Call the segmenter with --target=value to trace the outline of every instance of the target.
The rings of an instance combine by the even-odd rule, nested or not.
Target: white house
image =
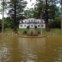
[[[27,18],[29,19],[25,19],[21,21],[20,19],[19,28],[27,28],[29,25],[29,28],[36,28],[34,27],[39,28],[45,28],[45,22],[42,18],[42,20],[33,18]]]

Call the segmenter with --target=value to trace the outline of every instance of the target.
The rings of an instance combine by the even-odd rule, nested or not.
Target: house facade
[[[42,18],[42,20],[38,19],[30,18],[26,19],[25,19],[21,21],[20,19],[19,28],[23,28],[26,29],[27,27],[32,28],[45,28],[45,22]]]

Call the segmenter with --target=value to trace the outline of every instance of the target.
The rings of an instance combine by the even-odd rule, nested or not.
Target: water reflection
[[[45,39],[42,39],[42,41],[40,41],[38,39],[35,39],[35,38],[19,38],[19,48],[22,47],[22,50],[21,50],[23,53],[22,53],[24,57],[23,58],[27,62],[31,61],[31,62],[36,62],[38,58],[37,55],[36,55],[38,52],[42,52],[39,50],[44,49],[40,47],[43,47],[45,45]],[[23,41],[22,43],[21,41]],[[41,45],[43,43],[43,45]],[[37,42],[38,41],[38,42]],[[20,50],[20,49],[19,50]]]
[[[8,36],[4,35],[6,36],[0,37],[0,62],[62,62],[62,43],[61,39],[62,41],[61,36],[50,36],[42,38],[22,38],[16,35],[10,35],[12,36],[6,35]]]
[[[0,62],[8,62],[9,61],[10,62],[12,60],[10,59],[11,57],[10,53],[11,55],[10,51],[10,48],[8,48],[9,43],[7,41],[9,40],[7,38],[3,36],[3,38],[1,35],[0,40]]]

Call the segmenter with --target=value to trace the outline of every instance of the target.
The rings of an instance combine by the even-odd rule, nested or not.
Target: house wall
[[[20,20],[19,28],[27,28],[29,26],[31,28],[35,28],[35,26],[38,28],[45,28],[45,24],[44,20],[37,19],[31,18],[29,19],[25,19],[21,22]]]
[[[36,25],[38,29],[39,28],[45,28],[45,24],[19,24],[19,28],[27,28],[29,26],[31,28],[35,28]]]

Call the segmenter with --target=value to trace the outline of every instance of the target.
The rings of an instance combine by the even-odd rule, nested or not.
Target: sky
[[[36,0],[24,0],[28,2],[26,9],[28,7],[29,8],[33,8],[36,2]]]
[[[27,1],[28,5],[27,3],[26,9],[29,8],[34,8],[34,6],[36,2],[36,0],[24,0]],[[2,15],[0,13],[0,19],[2,19]],[[7,17],[6,13],[4,16]],[[56,5],[59,6],[59,5],[60,4]],[[7,0],[9,1],[11,0]]]
[[[34,2],[35,4],[36,0],[24,0],[28,2],[27,3],[26,9],[29,8],[33,8],[34,6]],[[0,13],[0,19],[2,19],[2,15]],[[7,17],[6,13],[4,16]]]

